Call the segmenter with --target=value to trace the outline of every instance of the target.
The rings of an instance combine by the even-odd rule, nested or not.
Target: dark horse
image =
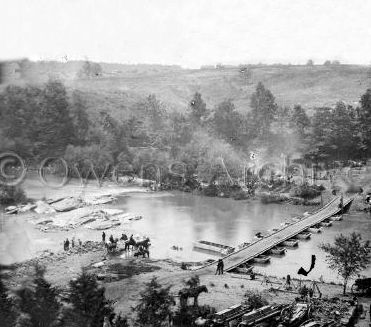
[[[202,286],[198,286],[190,288],[184,288],[180,290],[178,294],[180,299],[180,304],[181,308],[185,308],[187,306],[188,298],[194,298],[194,302],[193,304],[194,306],[198,306],[198,298],[200,294],[200,293],[205,292],[207,293],[208,291],[207,287],[204,285],[200,285]]]
[[[108,253],[113,252],[117,250],[117,245],[119,240],[117,238],[115,239],[112,238],[109,243],[105,243],[105,246],[107,250]]]
[[[107,252],[114,252],[117,248],[117,242],[113,242],[115,243],[105,243],[105,246],[107,250]]]
[[[147,254],[148,259],[149,257],[149,252],[148,248],[144,248],[143,246],[140,246],[137,252],[134,253],[134,257],[137,257],[141,255],[144,257],[142,258],[145,258]]]
[[[126,251],[126,250],[130,249],[130,246],[137,248],[139,248],[139,246],[141,246],[147,250],[150,244],[150,239],[148,238],[142,241],[136,242],[133,237],[129,237],[131,238],[127,241],[125,241],[125,246],[124,250]]]

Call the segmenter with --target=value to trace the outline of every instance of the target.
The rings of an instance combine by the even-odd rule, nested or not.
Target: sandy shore
[[[87,184],[82,185],[78,179],[72,179],[64,186],[56,188],[44,185],[37,177],[32,177],[25,180],[25,182],[21,185],[25,192],[27,197],[34,200],[49,199],[56,199],[68,197],[79,197],[83,199],[88,198],[88,199],[110,195],[116,196],[131,193],[139,193],[148,192],[148,188],[141,187],[140,185],[121,185],[111,182],[106,182],[106,180],[100,188],[95,180],[89,180]]]

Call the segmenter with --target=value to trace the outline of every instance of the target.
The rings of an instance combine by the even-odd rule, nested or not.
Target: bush
[[[290,190],[290,195],[292,196],[304,198],[305,200],[309,200],[319,196],[321,193],[321,186],[310,186],[307,184],[302,184],[304,185],[296,186]]]
[[[22,188],[15,186],[6,186],[0,185],[0,204],[5,205],[16,204],[23,203],[27,201],[27,198]]]
[[[268,301],[264,298],[262,296],[259,292],[255,291],[247,290],[244,296],[246,299],[244,302],[244,304],[252,309],[257,309],[266,305],[268,305]]]
[[[265,204],[272,203],[279,203],[284,202],[290,200],[285,195],[277,193],[262,193],[260,197],[261,202]]]

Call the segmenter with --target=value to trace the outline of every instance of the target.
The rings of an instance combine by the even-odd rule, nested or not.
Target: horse
[[[149,257],[149,250],[147,248],[141,247],[140,247],[138,251],[134,253],[134,257],[137,257],[141,255],[144,257],[142,258],[145,258],[147,254],[148,259]]]
[[[137,242],[136,243],[136,247],[142,246],[143,247],[147,250],[150,245],[150,240],[147,236],[147,238],[141,241]]]
[[[137,242],[132,237],[127,241],[125,241],[125,246],[124,250],[126,251],[126,250],[130,249],[130,246],[137,248],[139,248],[141,246],[145,248],[147,251],[150,244],[150,239],[147,237],[145,240]]]
[[[113,252],[117,249],[117,242],[113,242],[115,243],[105,243],[105,247],[106,247],[108,253]]]
[[[190,288],[184,288],[180,290],[178,294],[180,299],[180,305],[183,309],[184,308],[187,306],[188,298],[192,297],[194,298],[194,302],[193,304],[194,306],[198,306],[198,298],[200,294],[200,293],[205,292],[207,293],[208,291],[207,287],[204,285],[200,285],[202,286],[198,286]]]
[[[136,242],[134,239],[135,238],[130,237],[130,239],[126,241],[125,242],[125,246],[124,250],[127,251],[125,250],[130,250],[130,246],[135,247],[137,243]]]

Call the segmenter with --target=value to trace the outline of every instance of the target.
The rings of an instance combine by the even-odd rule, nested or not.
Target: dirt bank
[[[16,288],[20,286],[33,275],[33,267],[36,262],[46,266],[46,277],[53,285],[57,285],[63,289],[67,288],[69,281],[77,276],[84,267],[90,272],[96,274],[106,290],[107,297],[115,302],[115,310],[131,317],[133,316],[131,308],[136,305],[141,291],[145,288],[145,284],[153,277],[157,277],[160,283],[164,285],[172,285],[172,292],[175,297],[183,286],[183,281],[196,273],[180,269],[180,265],[169,260],[155,260],[148,258],[134,258],[132,253],[124,255],[111,256],[107,254],[102,244],[98,242],[87,242],[81,247],[65,252],[54,253],[47,251],[37,258],[18,264],[15,273],[9,274],[9,287]],[[207,286],[209,293],[201,293],[199,299],[201,305],[208,304],[220,310],[241,302],[247,289],[256,290],[262,293],[269,302],[282,303],[289,303],[298,297],[297,289],[300,280],[293,279],[294,290],[289,292],[284,290],[285,280],[273,276],[269,277],[268,283],[265,276],[258,275],[256,280],[251,280],[248,276],[232,274],[226,274],[218,276],[206,271],[198,273],[201,283]],[[319,289],[323,296],[328,297],[341,296],[342,286],[338,285],[318,282]],[[301,285],[311,286],[313,282],[309,280],[301,280]],[[317,291],[314,296],[319,296]]]

